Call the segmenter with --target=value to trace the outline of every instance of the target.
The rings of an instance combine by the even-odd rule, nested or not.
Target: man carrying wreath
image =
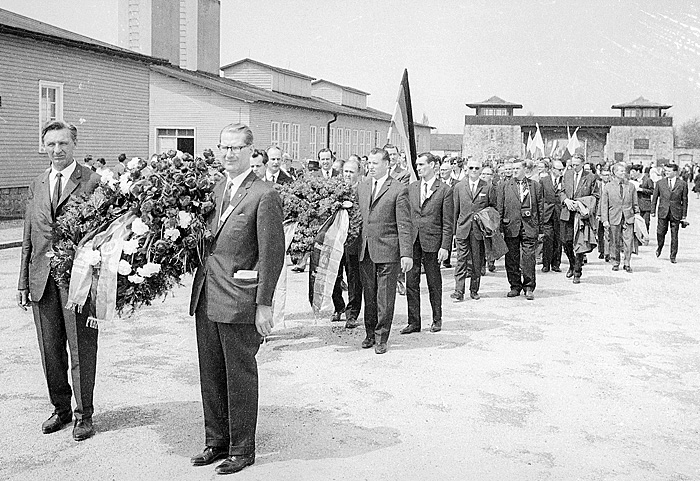
[[[229,124],[221,131],[219,149],[226,175],[214,188],[216,207],[208,222],[213,235],[203,251],[203,262],[196,272],[191,295],[190,314],[195,316],[205,430],[205,449],[191,459],[193,466],[208,465],[219,459],[226,458],[215,470],[219,474],[235,473],[254,463],[258,400],[258,379],[256,355],[264,336],[269,335],[273,326],[272,297],[283,266],[285,251],[282,202],[272,184],[259,179],[250,167],[253,139],[252,131],[244,124]]]

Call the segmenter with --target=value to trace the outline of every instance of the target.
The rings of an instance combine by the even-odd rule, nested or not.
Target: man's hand
[[[401,269],[403,273],[406,273],[412,269],[413,265],[413,259],[410,257],[401,257]]]
[[[268,336],[271,332],[274,325],[272,310],[271,306],[257,305],[255,322],[256,328],[260,335],[264,337]]]
[[[439,263],[441,263],[448,259],[449,251],[445,249],[441,248],[440,248],[438,252],[437,258]]]
[[[576,209],[576,203],[574,200],[570,199],[566,199],[565,198],[564,203],[568,210],[573,211],[577,210]]]
[[[656,216],[655,212],[651,212],[650,215],[651,217],[655,217]]]
[[[610,227],[610,223],[608,221],[604,221],[603,223],[603,227],[605,228],[609,228]]]
[[[29,290],[27,289],[20,289],[17,293],[17,303],[19,307],[26,311],[29,304]]]

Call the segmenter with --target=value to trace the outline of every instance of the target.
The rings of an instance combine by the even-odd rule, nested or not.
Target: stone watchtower
[[[466,104],[470,108],[475,109],[475,115],[465,116],[465,125],[462,152],[465,157],[470,157],[483,162],[509,157],[517,157],[521,155],[521,149],[522,138],[520,125],[513,124],[514,109],[522,109],[522,105],[506,101],[494,95],[486,101]]]

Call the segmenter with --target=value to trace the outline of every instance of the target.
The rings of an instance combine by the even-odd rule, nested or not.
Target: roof
[[[0,32],[38,40],[42,40],[91,51],[108,54],[154,64],[169,64],[167,60],[145,55],[63,29],[0,8]]]
[[[570,126],[572,131],[577,127],[600,127],[607,128],[613,126],[645,126],[668,127],[673,125],[673,117],[629,117],[595,116],[490,116],[468,115],[465,118],[465,125],[511,125],[535,129],[537,124],[541,128]]]
[[[501,107],[522,108],[522,105],[506,101],[496,96],[492,96],[492,97],[486,100],[481,102],[471,103],[466,104],[468,107],[473,108],[493,106],[494,107]]]
[[[612,109],[633,108],[650,108],[667,109],[672,107],[671,105],[655,103],[645,99],[642,95],[636,99],[632,101],[625,103],[613,105],[611,107]]]
[[[370,95],[369,93],[350,87],[344,86],[327,80],[321,79],[319,79],[312,82],[311,81],[312,86],[317,84],[320,83],[324,83],[332,85],[341,88],[350,92],[362,95]]]
[[[154,65],[150,68],[155,72],[210,90],[227,97],[251,103],[261,102],[307,109],[384,121],[391,121],[391,115],[387,113],[368,107],[364,109],[340,105],[325,100],[318,97],[303,97],[270,91],[256,87],[247,83],[199,71],[192,71],[169,65]]]
[[[463,135],[461,134],[431,134],[430,141],[431,150],[454,151],[461,151],[462,147]]]
[[[245,63],[249,63],[255,65],[266,68],[271,70],[285,75],[297,77],[303,79],[310,80],[314,80],[314,78],[298,72],[277,67],[270,65],[248,58],[243,59],[221,67],[220,69],[223,70]]]

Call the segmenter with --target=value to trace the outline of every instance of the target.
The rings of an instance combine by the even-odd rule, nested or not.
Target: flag
[[[416,169],[415,165],[417,158],[411,101],[407,69],[405,69],[403,74],[396,105],[391,121],[387,137],[390,144],[394,130],[401,140],[404,146],[408,146],[407,159],[407,166],[409,170],[411,183],[417,179]]]
[[[331,216],[320,229],[315,239],[314,246],[310,259],[309,286],[308,297],[314,313],[333,310],[332,297],[333,288],[335,284],[344,250],[344,246],[347,236],[349,225],[349,215],[345,209],[340,209]]]
[[[552,142],[552,147],[549,156],[553,158],[556,151],[558,145],[558,141],[557,139],[553,139]]]
[[[579,127],[577,127],[572,136],[571,136],[567,145],[567,150],[569,154],[569,156],[573,156],[575,154],[576,150],[577,149],[581,147],[581,143],[579,141],[577,137],[577,132],[579,129]]]
[[[526,148],[526,158],[531,158],[533,153],[533,140],[532,133],[530,130],[528,137]]]
[[[535,136],[533,140],[533,158],[538,159],[536,158],[544,157],[545,153],[544,152],[544,148],[545,150],[543,139],[540,130],[539,126],[536,122],[536,128],[537,128]],[[538,149],[540,153],[537,154]]]
[[[566,149],[565,147],[561,157],[561,161],[564,162],[568,160],[568,159],[572,157],[572,153],[570,153],[568,147],[571,143],[572,138],[570,132],[568,124],[567,127],[567,142]]]

